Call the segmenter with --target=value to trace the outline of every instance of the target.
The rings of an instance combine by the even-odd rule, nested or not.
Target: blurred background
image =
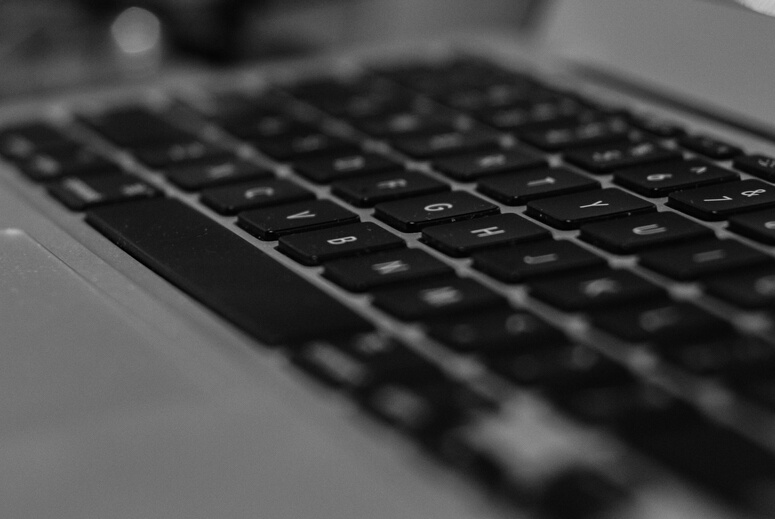
[[[515,30],[531,2],[524,0],[0,0],[0,64],[4,72],[0,77],[0,97],[43,91],[86,82],[124,81],[133,78],[146,78],[171,65],[196,62],[220,66],[246,61],[277,58],[389,41],[434,37],[458,31]]]

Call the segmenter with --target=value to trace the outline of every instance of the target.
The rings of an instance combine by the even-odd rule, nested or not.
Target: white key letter
[[[332,245],[340,245],[357,241],[357,237],[353,236],[345,236],[347,237],[336,238],[328,240],[326,242]]]
[[[453,205],[449,203],[438,203],[436,204],[432,204],[425,207],[424,210],[430,212],[436,212],[441,211],[448,210],[453,208]]]
[[[410,269],[409,265],[404,262],[400,260],[385,262],[372,265],[372,270],[373,270],[381,275],[391,275],[389,274],[404,272]]]
[[[486,228],[469,231],[475,235],[479,238],[485,238],[491,236],[503,234],[505,233],[505,231],[496,227],[490,227]]]

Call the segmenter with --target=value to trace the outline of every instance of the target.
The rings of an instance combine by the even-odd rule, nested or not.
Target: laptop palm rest
[[[78,275],[59,259],[22,230],[0,230],[0,293],[4,294],[0,312],[3,360],[0,367],[0,412],[5,418],[0,424],[0,438],[43,427],[76,423],[111,410],[147,403],[165,396],[189,394],[194,385],[180,374],[177,378],[169,363],[151,350],[149,338],[144,338],[140,325],[129,320],[109,298]]]
[[[171,518],[262,517],[281,519],[336,517],[341,519],[407,517],[462,517],[461,505],[445,493],[433,494],[405,479],[410,472],[359,458],[365,452],[346,442],[330,440],[332,424],[321,426],[292,408],[297,395],[278,400],[269,380],[258,394],[247,393],[240,383],[231,389],[199,381],[189,370],[163,353],[164,338],[140,320],[124,314],[122,307],[21,229],[0,230],[0,430],[0,517],[111,518],[160,517]],[[412,498],[394,499],[408,490]]]

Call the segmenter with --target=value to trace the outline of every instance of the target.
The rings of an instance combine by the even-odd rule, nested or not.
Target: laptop
[[[158,81],[4,99],[0,111],[0,320],[3,361],[0,365],[0,516],[11,518],[230,518],[294,519],[523,518],[746,518],[775,516],[774,370],[775,106],[771,100],[773,31],[770,2],[589,0],[542,2],[526,10],[524,26],[507,34],[479,34],[411,45],[401,42],[306,59],[219,70],[175,69]]]

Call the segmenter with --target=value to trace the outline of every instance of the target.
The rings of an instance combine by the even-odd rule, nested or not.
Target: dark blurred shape
[[[619,516],[614,512],[626,503],[629,496],[624,488],[610,481],[597,473],[585,468],[570,468],[548,484],[541,498],[541,510],[548,519],[598,519]]]
[[[192,54],[213,62],[230,62],[240,57],[240,39],[245,30],[248,20],[247,11],[265,2],[261,0],[81,0],[82,4],[95,13],[102,16],[113,16],[117,13],[129,8],[138,7],[154,13],[162,20],[172,44],[178,51]]]
[[[307,54],[326,48],[357,48],[363,45],[416,38],[432,38],[450,31],[478,31],[493,27],[526,31],[540,16],[543,0],[0,0],[0,64],[6,72],[0,78],[0,96],[28,95],[91,83],[122,82],[147,79],[169,68],[196,62],[210,66]]]
[[[0,5],[0,64],[5,72],[0,79],[0,96],[27,95],[87,84],[143,79],[157,74],[165,63],[191,57],[211,63],[227,63],[242,57],[240,39],[252,18],[245,13],[264,2],[253,0],[1,0]]]

